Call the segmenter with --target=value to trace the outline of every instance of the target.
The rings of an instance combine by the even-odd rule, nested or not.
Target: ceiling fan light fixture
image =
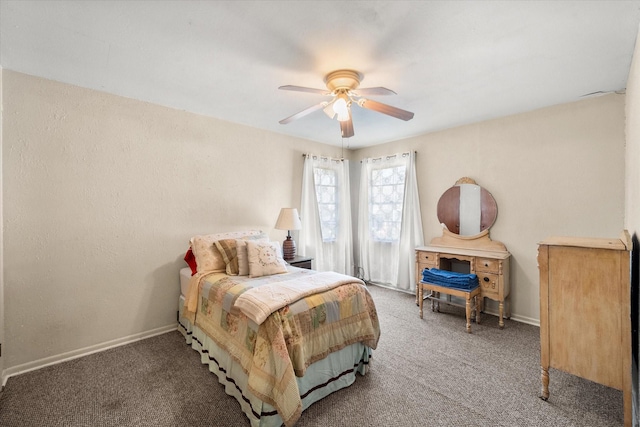
[[[338,121],[344,121],[349,119],[348,98],[346,94],[342,93],[337,96],[337,97],[332,106],[333,110],[337,115]]]
[[[329,103],[327,103],[323,110],[326,115],[331,119],[332,119],[335,117],[336,113],[333,108],[333,102]]]
[[[350,120],[350,115],[347,109],[347,112],[343,114],[338,114],[337,116],[337,120],[341,122],[348,121]]]

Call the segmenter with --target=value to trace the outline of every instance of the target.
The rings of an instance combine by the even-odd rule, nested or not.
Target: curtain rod
[[[397,153],[392,155],[376,157],[377,158],[371,158],[371,161],[375,161],[382,160],[384,157],[387,161],[388,160],[395,157],[399,154],[401,154],[403,157],[410,154],[412,152],[408,151],[410,152]],[[418,152],[417,151],[413,151],[414,155],[417,155]],[[360,160],[361,164],[364,159]]]
[[[302,155],[303,159],[304,158],[308,157],[314,159],[326,160],[331,161],[340,162],[344,161],[344,158],[334,158],[327,156],[322,156],[304,153]]]

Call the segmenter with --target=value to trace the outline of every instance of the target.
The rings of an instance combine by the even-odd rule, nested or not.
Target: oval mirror
[[[497,205],[492,195],[485,189],[475,183],[475,181],[469,178],[462,178],[456,182],[456,184],[443,193],[438,202],[437,209],[437,214],[439,221],[447,227],[450,232],[464,236],[476,235],[489,228],[494,224],[497,216]]]

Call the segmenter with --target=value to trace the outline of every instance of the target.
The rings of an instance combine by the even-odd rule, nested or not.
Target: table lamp
[[[297,230],[301,229],[301,223],[297,209],[293,208],[282,208],[276,223],[275,228],[281,230],[287,230],[288,234],[286,239],[283,243],[283,258],[286,260],[294,259],[296,255],[296,246],[295,242],[292,238],[290,232],[292,230]]]

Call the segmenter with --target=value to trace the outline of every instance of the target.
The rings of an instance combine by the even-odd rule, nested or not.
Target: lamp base
[[[287,236],[286,240],[283,243],[283,259],[286,260],[291,260],[295,258],[296,256],[296,245],[295,241],[290,237],[292,236]]]

